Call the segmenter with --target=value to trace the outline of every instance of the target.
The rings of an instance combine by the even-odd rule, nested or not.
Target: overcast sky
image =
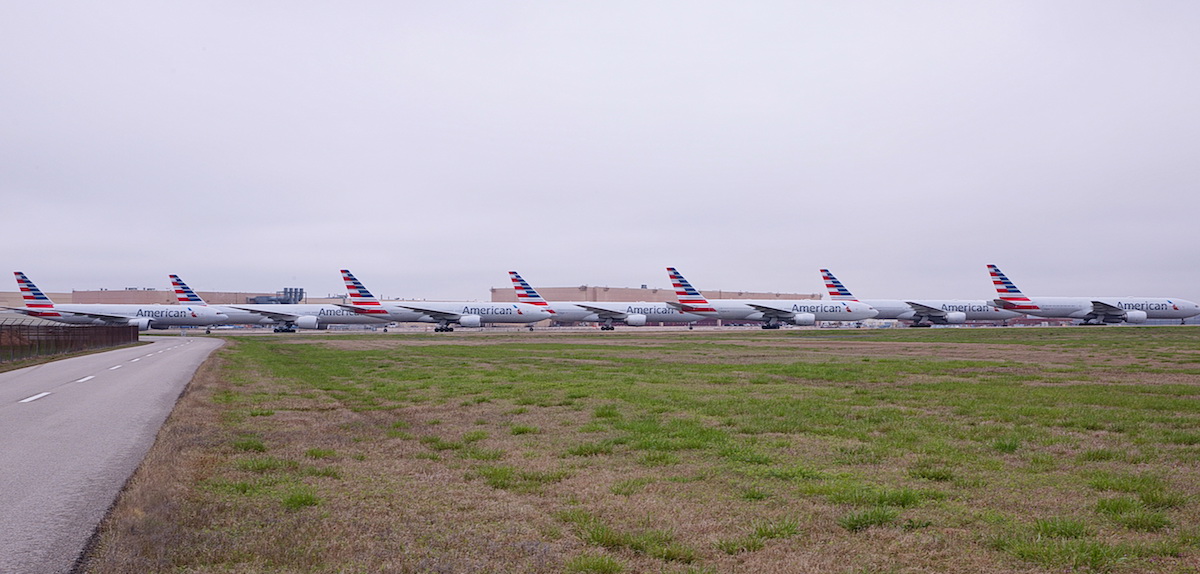
[[[5,230],[0,260],[48,290],[169,286],[166,275],[177,272],[197,290],[272,291],[295,285],[316,296],[343,291],[337,269],[348,267],[375,292],[389,297],[487,299],[489,287],[509,287],[506,271],[516,269],[534,285],[669,286],[664,267],[676,266],[700,289],[822,292],[818,268],[829,267],[859,297],[994,297],[985,264],[996,263],[1027,293],[1049,295],[1143,295],[1200,298],[1200,4],[1193,1],[799,2],[602,2],[5,2],[0,9],[0,194]]]

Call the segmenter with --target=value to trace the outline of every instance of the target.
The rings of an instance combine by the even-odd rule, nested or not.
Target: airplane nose
[[[868,316],[867,318],[872,318],[876,317],[879,313],[879,311],[873,307],[869,309]]]

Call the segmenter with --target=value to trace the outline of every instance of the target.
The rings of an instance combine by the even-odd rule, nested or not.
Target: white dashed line
[[[142,360],[139,358],[135,358],[130,361],[131,362],[136,362]]]
[[[51,392],[45,392],[38,394],[19,401],[21,403],[26,403],[34,401],[49,395]]]
[[[85,377],[75,381],[77,383],[87,382],[88,381],[96,377],[94,376],[87,376]]]
[[[124,365],[115,365],[117,366],[110,367],[109,370],[115,370],[120,368]]]

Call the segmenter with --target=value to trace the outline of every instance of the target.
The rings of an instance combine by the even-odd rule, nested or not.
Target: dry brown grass
[[[86,563],[85,572],[562,572],[572,559],[588,552],[612,555],[630,572],[857,572],[1044,573],[1064,569],[1021,560],[988,546],[986,537],[999,529],[1020,527],[1023,517],[1054,516],[1090,508],[1099,494],[1066,483],[1079,452],[1115,445],[1104,430],[1057,429],[1062,441],[1037,447],[1055,465],[1044,473],[1029,472],[1032,445],[1010,455],[995,455],[996,476],[957,482],[941,483],[911,479],[910,468],[933,455],[915,453],[858,462],[834,462],[856,442],[822,435],[767,433],[752,438],[784,467],[801,463],[830,476],[841,472],[878,486],[931,488],[946,493],[944,500],[904,509],[898,523],[851,533],[837,523],[853,506],[809,492],[815,481],[765,479],[702,451],[679,450],[665,466],[647,464],[641,452],[616,440],[610,451],[583,457],[566,454],[574,447],[622,438],[611,426],[597,425],[597,408],[620,401],[601,396],[541,405],[523,405],[503,398],[474,402],[461,396],[391,405],[379,410],[352,409],[338,392],[303,389],[251,363],[238,362],[236,341],[206,363],[178,404],[155,445],[103,526]],[[653,333],[608,338],[533,334],[502,336],[458,333],[437,339],[398,336],[290,340],[348,351],[388,352],[437,344],[476,346],[576,342],[593,347],[632,347],[617,354],[681,364],[751,364],[838,359],[914,358],[1012,361],[1012,368],[982,368],[960,376],[1040,374],[1040,366],[1078,365],[1078,353],[1051,348],[1023,349],[1015,359],[1012,345],[798,340],[753,335],[726,339],[712,349],[670,348],[680,335]],[[693,551],[692,562],[666,560],[629,546],[603,547],[590,542],[579,525],[563,516],[578,510],[624,534],[664,533]],[[759,550],[729,554],[719,549],[721,542],[748,536],[759,524],[791,520],[800,524],[796,535],[765,540]],[[1103,368],[1086,373],[1098,384],[1162,383],[1200,385],[1195,375],[1174,373],[1141,374]],[[1186,572],[1200,565],[1195,550],[1138,564],[1162,572]],[[1183,495],[1200,495],[1195,464],[1178,463],[1169,485]],[[505,486],[489,486],[486,471],[496,466],[548,480],[518,480]],[[279,499],[295,488],[307,488],[319,498],[317,505],[290,509]],[[1171,511],[1180,532],[1199,524],[1195,503]],[[1155,541],[1162,536],[1123,533],[1104,525],[1099,539]],[[546,357],[542,365],[603,363],[599,358]],[[921,412],[951,421],[962,419],[952,408],[930,405]],[[845,389],[847,383],[796,382],[797,389]],[[900,382],[851,383],[865,392],[895,388]],[[264,452],[231,446],[247,435],[262,441]],[[262,471],[244,465],[266,459],[291,466]],[[732,385],[768,397],[744,377]],[[492,370],[499,361],[490,357],[475,364]],[[998,516],[1017,517],[1017,523],[990,523]],[[1120,471],[1141,469],[1113,461],[1109,466]],[[483,452],[503,453],[497,460],[471,456]],[[756,489],[767,493],[761,500],[745,496]],[[250,494],[236,492],[230,485],[247,485]],[[696,381],[707,392],[722,386]],[[1029,385],[1063,384],[1049,379]],[[537,431],[513,434],[515,427]]]

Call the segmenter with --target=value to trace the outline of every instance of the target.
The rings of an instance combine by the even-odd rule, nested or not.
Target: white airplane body
[[[556,322],[590,322],[601,323],[601,330],[614,330],[613,323],[619,321],[631,326],[643,326],[649,323],[683,323],[690,324],[707,318],[700,315],[685,312],[668,303],[656,302],[602,302],[584,301],[562,302],[548,302],[527,282],[516,271],[509,271],[519,301],[552,310]]]
[[[819,321],[856,321],[876,317],[878,311],[863,303],[856,301],[713,299],[707,299],[697,290],[674,268],[667,267],[668,272],[675,290],[681,310],[702,316],[730,320],[763,321],[763,329],[774,329],[785,323],[801,326],[815,325]]]
[[[191,305],[185,306],[153,304],[149,305],[127,304],[56,304],[48,297],[22,272],[16,270],[14,274],[26,306],[22,308],[8,308],[27,315],[67,324],[82,325],[135,325],[139,330],[162,329],[177,326],[209,326],[223,323],[228,318],[217,310],[202,306]]]
[[[233,305],[208,305],[176,275],[170,275],[179,303],[206,307],[215,310],[228,318],[222,324],[237,324],[271,326],[275,324],[277,332],[291,332],[296,328],[322,330],[333,324],[367,324],[380,325],[389,323],[392,319],[362,313],[349,306],[330,304],[255,304]]]
[[[379,302],[347,269],[341,271],[350,295],[351,304],[346,306],[353,308],[360,314],[375,314],[387,317],[389,321],[408,322],[438,322],[437,332],[453,331],[452,323],[465,327],[476,327],[491,323],[506,323],[529,324],[554,317],[552,311],[525,303],[461,302],[395,301]]]
[[[1000,309],[991,305],[991,301],[981,300],[907,299],[857,299],[828,269],[820,269],[831,300],[852,300],[861,302],[871,306],[879,312],[875,319],[894,319],[910,321],[914,327],[927,326],[934,324],[961,324],[967,321],[1002,321],[1023,316],[1019,312]]]
[[[1122,323],[1142,323],[1149,319],[1186,319],[1200,314],[1200,304],[1185,299],[1125,296],[1083,297],[1027,297],[994,265],[989,264],[988,268],[998,295],[992,304],[1003,309],[1012,310],[1039,317],[1081,319],[1087,324]]]

